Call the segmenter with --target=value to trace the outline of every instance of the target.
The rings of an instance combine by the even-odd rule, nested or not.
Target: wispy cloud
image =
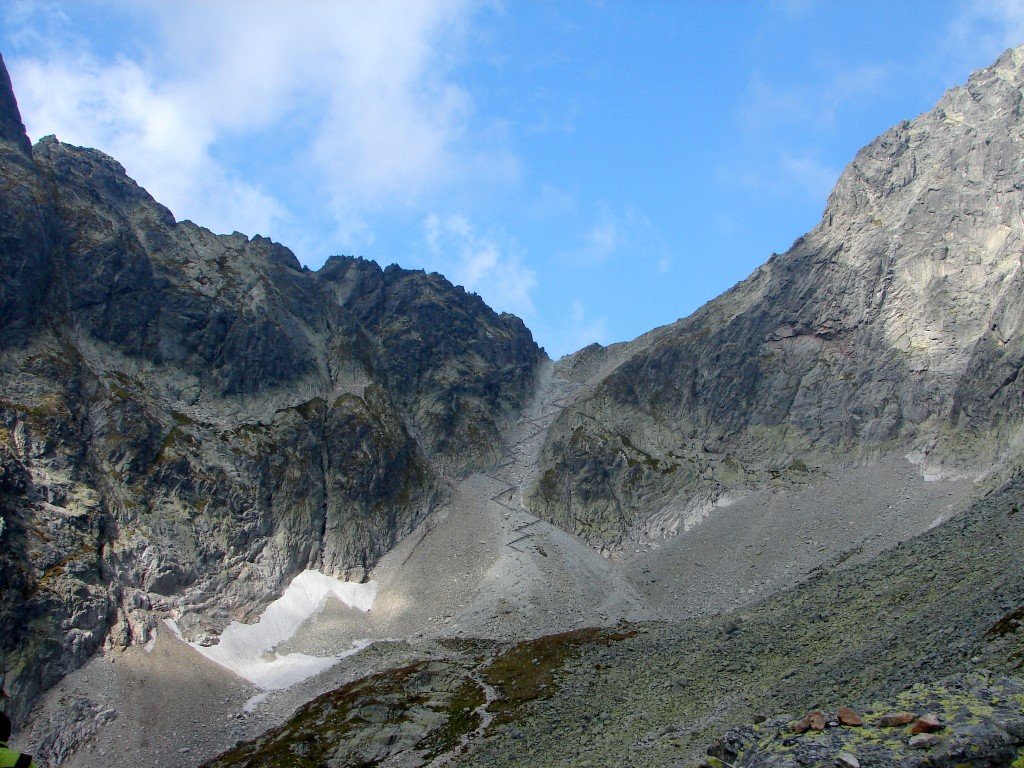
[[[584,236],[584,251],[594,261],[604,261],[614,252],[618,245],[619,239],[619,231],[617,222],[610,217],[606,218],[592,227]]]
[[[617,215],[605,209],[582,235],[579,247],[566,253],[564,257],[573,262],[585,266],[596,266],[604,263],[631,245],[636,244],[650,227],[650,220],[636,209],[629,207]]]
[[[535,219],[544,220],[563,217],[568,214],[576,212],[578,204],[575,198],[566,191],[552,184],[542,183],[538,194],[529,208],[530,215]]]
[[[571,303],[571,309],[567,324],[562,339],[562,347],[565,353],[576,351],[594,343],[607,344],[609,340],[608,324],[607,318],[603,316],[593,317],[589,316],[582,301],[575,298]]]
[[[579,350],[593,343],[607,345],[613,340],[608,316],[601,314],[593,315],[585,300],[577,296],[569,300],[559,300],[558,311],[550,314],[545,318],[539,318],[531,326],[536,336],[544,339],[545,349],[552,358],[556,359]]]
[[[818,4],[818,0],[771,0],[770,7],[775,11],[781,13],[787,17],[793,19],[801,19],[807,16]]]
[[[790,150],[781,148],[763,159],[755,166],[736,171],[730,168],[724,168],[719,170],[719,182],[725,184],[739,184],[748,189],[784,198],[793,197],[808,200],[819,200],[824,202],[839,176],[841,169],[833,167],[822,161],[815,150]]]
[[[979,52],[986,59],[993,58],[1007,48],[1024,43],[1024,0],[972,0],[963,5],[951,24],[949,37],[951,47],[974,66]]]
[[[807,197],[813,199],[824,199],[831,191],[840,174],[840,170],[822,162],[814,153],[809,152],[801,154],[784,153],[779,159],[779,167],[784,178],[797,187]]]
[[[889,72],[886,66],[879,64],[870,64],[841,69],[815,87],[807,84],[782,85],[768,82],[759,74],[754,75],[739,106],[738,113],[742,127],[748,135],[763,136],[794,126],[825,128],[833,126],[842,107],[863,97],[878,92],[884,85]]]
[[[219,158],[222,148],[236,139],[256,136],[273,143],[277,132],[288,131],[285,151],[298,176],[316,175],[315,184],[330,197],[339,235],[363,244],[371,238],[365,214],[385,205],[415,205],[428,193],[482,175],[516,175],[516,158],[482,129],[476,132],[473,100],[451,73],[475,7],[461,0],[423,0],[413,3],[338,2],[305,4],[301,11],[271,0],[208,3],[197,0],[124,7],[156,32],[146,58],[100,59],[52,5],[21,1],[5,12],[8,23],[17,26],[16,40],[31,41],[14,51],[9,63],[31,134],[55,133],[68,142],[96,146],[118,157],[136,178],[179,215],[218,229],[246,228],[249,232],[272,232],[287,225],[289,205],[272,190],[259,188],[233,175]]]
[[[531,293],[537,282],[536,273],[524,265],[521,258],[507,247],[503,248],[496,238],[478,234],[465,216],[455,215],[444,217],[431,213],[424,221],[424,237],[433,261],[433,266],[466,289],[480,294],[488,304],[497,310],[528,317],[535,313]]]
[[[786,85],[769,82],[756,73],[752,78],[746,94],[740,101],[736,113],[746,145],[721,163],[717,173],[720,180],[725,185],[739,184],[748,188],[781,196],[824,201],[841,170],[819,159],[824,154],[819,136],[836,128],[844,109],[882,90],[889,75],[889,68],[881,63],[837,69],[821,81],[812,84],[805,81]]]

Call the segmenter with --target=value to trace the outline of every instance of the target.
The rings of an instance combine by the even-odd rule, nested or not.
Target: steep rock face
[[[25,157],[31,157],[31,145],[26,133],[20,114],[11,83],[2,55],[0,55],[0,141],[8,142]]]
[[[444,474],[488,463],[495,449],[492,441],[530,393],[535,367],[545,357],[519,319],[495,313],[479,299],[439,277],[349,258],[334,258],[318,273],[303,269],[289,250],[265,238],[214,234],[189,222],[179,222],[100,151],[71,147],[50,136],[29,149],[5,69],[0,74],[0,296],[0,539],[0,660],[13,715],[22,717],[36,696],[104,644],[144,643],[159,617],[174,614],[190,637],[214,632],[233,618],[249,618],[304,567],[358,579],[423,516],[444,490]]]
[[[38,173],[31,157],[31,150],[3,61],[0,56],[0,176],[4,183],[0,185],[0,250],[5,268],[0,274],[0,325],[3,329],[3,344],[24,340],[39,319],[34,310],[38,307],[49,278],[50,266],[49,255],[55,246],[54,226],[49,211],[51,201],[47,190],[38,183]]]
[[[423,438],[424,446],[432,456],[446,457],[460,467],[498,458],[502,422],[493,415],[508,410],[508,392],[523,393],[530,387],[534,368],[522,363],[539,359],[531,334],[519,318],[507,313],[495,316],[477,295],[453,290],[441,275],[410,272],[393,265],[382,271],[374,262],[333,257],[317,274],[330,288],[336,297],[374,337],[380,351],[376,363],[390,390]]]
[[[686,319],[649,334],[618,353],[625,360],[560,417],[544,445],[541,481],[530,498],[533,511],[612,551],[631,538],[670,530],[701,514],[724,493],[762,483],[796,481],[821,461],[859,460],[885,451],[908,451],[932,473],[985,467],[1004,458],[1018,437],[1023,382],[1017,377],[1024,359],[1022,252],[1024,196],[1019,178],[1024,159],[1022,97],[1024,49],[1015,49],[946,94],[932,111],[895,127],[861,150],[839,179],[820,225],[734,288]]]

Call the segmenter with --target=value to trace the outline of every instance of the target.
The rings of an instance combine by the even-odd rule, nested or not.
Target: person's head
[[[6,714],[0,712],[0,742],[7,742],[10,738],[12,726],[10,720]]]

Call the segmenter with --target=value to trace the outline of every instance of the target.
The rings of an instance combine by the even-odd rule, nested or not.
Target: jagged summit
[[[13,143],[24,155],[31,156],[31,144],[22,121],[17,102],[6,66],[0,54],[0,140]]]
[[[359,579],[445,497],[447,477],[493,461],[502,431],[530,396],[537,366],[546,358],[520,320],[496,312],[440,276],[347,259],[333,260],[319,273],[302,269],[291,250],[266,238],[217,234],[171,215],[106,154],[47,138],[29,148],[5,70],[0,93],[0,317],[0,532],[0,653],[12,715],[22,718],[37,696],[105,644],[124,647],[145,643],[168,610],[185,612],[182,631],[192,638],[259,611],[296,574],[308,568]]]

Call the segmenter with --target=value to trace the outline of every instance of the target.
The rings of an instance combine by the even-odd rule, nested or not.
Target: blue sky
[[[965,0],[957,2],[783,0],[759,2],[470,2],[466,0],[408,0],[404,2],[99,2],[5,0],[0,13],[0,42],[33,140],[52,132],[65,141],[103,148],[177,215],[218,231],[268,235],[290,247],[313,269],[335,252],[441,272],[497,307],[521,315],[553,357],[591,343],[624,340],[691,313],[817,223],[833,181],[858,148],[891,125],[930,108],[943,91],[1024,39],[1024,0]]]

